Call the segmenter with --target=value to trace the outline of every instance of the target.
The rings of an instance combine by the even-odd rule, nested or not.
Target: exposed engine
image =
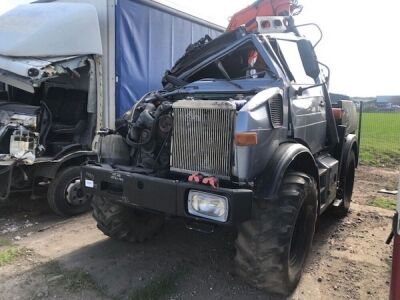
[[[25,160],[29,163],[34,161],[36,156],[40,153],[39,140],[39,121],[41,108],[39,107],[6,102],[0,102],[0,154],[3,158],[15,158]]]
[[[126,142],[131,148],[131,161],[133,166],[156,173],[155,175],[161,177],[167,176],[169,170],[171,137],[173,125],[172,110],[172,103],[166,100],[161,102],[157,101],[138,105],[131,120],[128,125],[129,129],[126,138]]]
[[[132,172],[159,177],[169,177],[170,171],[180,174],[190,174],[194,172],[222,176],[228,176],[231,171],[233,132],[236,112],[242,108],[247,102],[242,95],[224,100],[196,100],[192,98],[184,100],[172,100],[164,98],[156,93],[143,99],[125,115],[124,120],[117,123],[117,134],[112,130],[105,130],[100,141],[100,155],[101,161]]]

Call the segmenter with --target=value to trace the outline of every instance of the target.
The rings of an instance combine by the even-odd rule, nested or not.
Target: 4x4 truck
[[[238,274],[253,286],[274,293],[287,295],[294,290],[300,278],[306,258],[311,246],[318,217],[329,208],[342,216],[348,212],[352,195],[355,169],[358,163],[357,118],[355,107],[351,102],[341,101],[333,107],[330,101],[327,81],[310,41],[299,34],[292,17],[257,17],[258,31],[248,33],[243,26],[213,39],[206,37],[188,48],[186,53],[163,78],[164,90],[146,94],[118,123],[115,130],[103,129],[98,149],[98,160],[90,163],[82,168],[81,180],[86,193],[93,196],[94,217],[101,231],[113,238],[135,242],[143,242],[161,231],[166,216],[184,217],[192,229],[204,230],[210,226],[236,226],[238,230],[235,263]]]

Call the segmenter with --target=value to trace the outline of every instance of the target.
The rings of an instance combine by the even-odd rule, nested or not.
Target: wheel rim
[[[79,178],[74,178],[67,186],[65,192],[65,198],[68,204],[72,206],[81,206],[86,204],[88,200],[88,196],[85,195],[81,186],[81,182]]]

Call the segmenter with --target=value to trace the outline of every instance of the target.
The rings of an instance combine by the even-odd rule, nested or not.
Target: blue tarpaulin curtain
[[[183,55],[188,45],[199,40],[207,34],[215,38],[220,32],[179,16],[176,16],[157,8],[151,7],[133,0],[119,0],[116,9],[116,71],[118,78],[116,89],[116,113],[118,117],[131,108],[134,103],[142,96],[149,91],[162,89],[161,81],[165,71],[171,68],[176,61]]]

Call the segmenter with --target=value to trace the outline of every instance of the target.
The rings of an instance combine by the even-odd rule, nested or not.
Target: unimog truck
[[[289,295],[298,284],[313,238],[317,220],[328,209],[339,215],[344,215],[348,212],[352,195],[355,169],[358,163],[357,118],[355,107],[351,102],[343,101],[333,106],[330,101],[328,90],[329,77],[317,58],[312,43],[299,33],[292,17],[257,17],[257,31],[248,33],[244,26],[213,39],[207,37],[188,47],[186,53],[163,77],[164,90],[146,94],[119,120],[115,130],[103,129],[97,152],[99,157],[82,168],[81,179],[85,193],[93,197],[94,216],[101,231],[112,238],[134,242],[143,242],[161,231],[166,217],[180,217],[187,220],[188,227],[203,231],[214,226],[236,226],[237,230],[235,266],[238,274],[247,282],[256,287],[272,293]]]

